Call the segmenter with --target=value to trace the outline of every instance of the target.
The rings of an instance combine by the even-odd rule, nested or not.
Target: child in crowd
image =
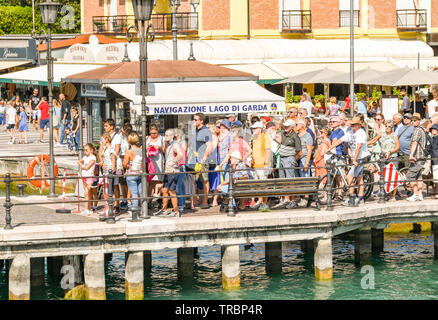
[[[23,143],[22,139],[22,135],[24,132],[24,140],[25,138],[24,144],[28,144],[28,137],[27,132],[28,134],[27,116],[25,110],[25,108],[22,104],[20,107],[20,113],[18,117],[19,118],[18,135],[19,139],[19,143],[22,144]]]
[[[68,148],[72,154],[75,154],[74,147],[75,149],[75,138],[70,128],[68,127],[66,128],[65,129],[65,133],[66,141]]]
[[[78,162],[82,170],[81,174],[84,187],[84,192],[85,200],[87,201],[91,199],[91,188],[96,178],[93,177],[95,173],[96,157],[96,149],[91,143],[87,143],[84,148],[85,156],[81,159]],[[86,210],[82,212],[87,215],[91,215],[91,202],[86,202],[85,206]]]

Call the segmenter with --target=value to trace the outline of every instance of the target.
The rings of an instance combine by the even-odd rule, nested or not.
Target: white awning
[[[146,98],[146,103],[148,107],[148,114],[192,114],[200,112],[207,114],[242,113],[261,112],[281,112],[286,111],[285,102],[285,98],[272,93],[263,88],[253,81],[223,81],[221,82],[184,82],[162,83],[149,83],[149,94]],[[136,95],[136,86],[133,82],[129,84],[109,84],[105,86],[110,88],[128,100],[132,101],[138,113],[141,113],[141,95]]]
[[[19,66],[31,63],[33,62],[29,60],[19,61],[10,61],[4,60],[6,61],[0,61],[0,70],[3,70]]]
[[[43,65],[45,66],[41,66],[11,73],[0,75],[0,83],[13,83],[18,84],[48,86],[47,77],[47,65]],[[53,69],[54,86],[59,86],[61,79],[66,77],[70,75],[95,69],[104,66],[101,64],[54,64]]]

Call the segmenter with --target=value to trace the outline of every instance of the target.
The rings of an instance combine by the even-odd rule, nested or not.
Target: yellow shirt
[[[270,159],[271,157],[270,156],[268,160],[268,164],[266,167],[265,164],[266,150],[270,149],[271,145],[270,140],[266,133],[262,133],[258,138],[253,140],[252,147],[253,168],[257,168],[270,167]],[[264,143],[264,146],[262,146],[262,143]]]

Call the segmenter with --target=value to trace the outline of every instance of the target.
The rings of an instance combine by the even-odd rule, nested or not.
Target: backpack
[[[423,131],[425,133],[426,139],[425,147],[423,149],[424,153],[426,157],[431,157],[433,154],[433,144],[432,139],[428,133],[427,133],[423,127],[419,126]]]

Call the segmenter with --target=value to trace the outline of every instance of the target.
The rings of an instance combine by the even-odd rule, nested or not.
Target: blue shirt
[[[409,155],[410,153],[411,137],[414,130],[414,129],[413,125],[409,125],[407,129],[405,125],[401,125],[397,128],[396,133],[399,137],[400,147],[400,152],[401,152],[406,155]]]
[[[344,135],[344,131],[340,128],[337,129],[333,131],[332,132],[329,138],[332,143],[334,139],[340,140]],[[342,155],[342,144],[341,144],[336,147],[336,154],[338,155]]]
[[[367,114],[367,110],[366,105],[364,101],[359,101],[358,104],[358,111],[356,111],[360,114]]]

